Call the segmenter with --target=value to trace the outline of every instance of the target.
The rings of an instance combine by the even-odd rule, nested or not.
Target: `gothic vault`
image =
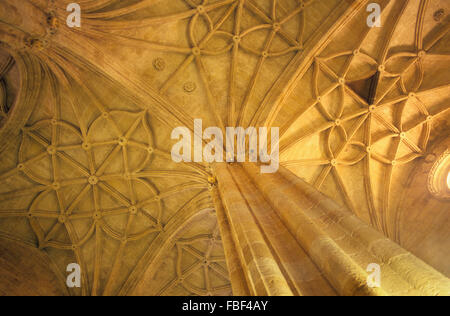
[[[0,0],[0,295],[433,295],[450,295],[450,158],[449,154],[450,108],[450,1],[444,0],[158,0]],[[204,127],[280,127],[280,172],[262,176],[252,164],[175,163],[171,158],[172,130],[182,125],[192,129],[196,118],[202,118]],[[81,288],[66,287],[66,267],[73,262],[81,266]],[[365,285],[368,264],[381,265],[382,287],[375,289]],[[381,5],[381,27],[369,27],[367,6],[373,1]],[[69,27],[67,6],[75,1],[81,7],[81,26]]]

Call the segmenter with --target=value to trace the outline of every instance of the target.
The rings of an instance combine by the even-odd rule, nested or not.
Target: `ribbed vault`
[[[78,0],[82,8],[82,27],[71,29],[65,25],[67,1],[26,0],[19,11],[8,1],[3,5],[11,15],[0,14],[0,215],[0,237],[34,246],[54,262],[56,275],[64,275],[67,264],[75,262],[82,266],[83,287],[69,294],[171,295],[224,295],[232,293],[210,192],[216,183],[207,164],[175,164],[170,157],[172,129],[178,126],[193,128],[193,118],[202,118],[204,126],[268,126],[281,127],[281,164],[351,210],[355,214],[448,276],[449,245],[449,201],[434,199],[416,172],[428,173],[442,152],[449,132],[449,75],[449,19],[450,4],[445,0],[381,1],[383,27],[370,29],[366,23],[368,1],[310,0],[141,0]],[[411,204],[411,196],[422,196]]]

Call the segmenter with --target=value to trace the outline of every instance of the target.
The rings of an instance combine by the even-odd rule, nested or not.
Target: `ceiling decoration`
[[[430,143],[441,137],[447,137],[449,116],[448,95],[450,84],[448,75],[440,70],[450,67],[448,27],[448,18],[437,24],[433,14],[441,5],[448,13],[448,4],[441,1],[382,1],[384,27],[370,29],[365,24],[367,14],[364,7],[352,20],[347,22],[343,30],[334,35],[322,52],[318,53],[308,70],[291,90],[275,123],[282,126],[281,155],[282,164],[330,195],[338,198],[359,216],[365,219],[394,239],[399,240],[398,209],[396,195],[400,193],[407,174],[415,162],[427,156]],[[413,15],[416,21],[411,24]]]
[[[218,241],[218,237],[219,233],[217,228],[213,236],[197,236],[193,238],[185,240],[179,240],[176,244],[178,257],[177,258],[177,275],[178,279],[163,290],[164,293],[171,290],[177,285],[181,286],[192,294],[203,296],[209,296],[218,295],[217,293],[227,294],[231,295],[231,287],[229,283],[229,277],[226,268],[225,256],[223,254],[220,256],[212,256],[211,253]],[[197,272],[203,273],[205,286],[200,287],[193,285],[189,281],[190,276]],[[219,287],[213,287],[210,276],[210,272],[212,272],[221,279],[227,283]],[[189,255],[195,258],[197,261],[184,271],[183,267],[183,261],[184,257]],[[194,247],[201,242],[208,242],[207,248],[203,252]],[[196,281],[199,279],[195,278],[193,279]]]
[[[270,108],[260,105],[264,97],[303,50],[305,45],[312,37],[320,25],[334,9],[347,7],[337,1],[296,1],[292,0],[274,1],[259,1],[215,0],[211,1],[175,0],[169,5],[165,2],[142,1],[133,4],[105,2],[102,8],[88,6],[80,33],[97,40],[105,40],[106,46],[111,39],[127,47],[122,52],[125,64],[135,61],[138,53],[138,60],[151,60],[155,71],[147,70],[148,64],[136,63],[130,67],[140,73],[144,72],[151,82],[152,87],[171,101],[187,111],[191,117],[201,117],[210,124],[222,127],[255,125]],[[315,19],[307,19],[308,15]],[[181,91],[188,95],[184,97]],[[111,49],[116,51],[117,47]]]
[[[214,225],[211,229],[212,234],[203,234],[192,236],[192,233],[186,231],[181,233],[177,238],[172,249],[168,251],[167,257],[174,256],[177,265],[170,264],[162,271],[157,272],[153,281],[153,287],[157,288],[156,295],[208,296],[225,295],[232,295],[231,288],[219,232],[216,221],[210,221]],[[205,224],[204,220],[210,217],[215,218],[215,212],[202,214],[203,219],[197,219],[197,221]],[[140,289],[151,287],[144,281],[142,285],[137,288],[138,293]],[[176,270],[175,277],[167,278],[168,275],[174,275],[173,270]],[[171,270],[171,273],[167,273],[166,270]],[[193,222],[192,225],[199,225]]]
[[[114,108],[66,90],[60,86],[52,74],[48,71],[42,93],[47,103],[34,112],[29,122],[22,130],[17,146],[2,157],[6,164],[15,166],[3,169],[0,176],[3,186],[0,193],[2,237],[36,245],[54,260],[80,263],[83,278],[81,294],[117,294],[128,280],[128,275],[143,273],[150,262],[141,259],[150,253],[161,251],[161,246],[172,241],[176,232],[184,226],[186,221],[198,212],[211,208],[209,173],[204,167],[195,165],[178,166],[171,162],[170,153],[158,148],[149,119],[149,113],[136,108],[132,111],[124,108],[134,108],[130,102],[117,102],[122,108]],[[57,261],[60,274],[65,274],[65,266]],[[221,244],[217,235],[211,235],[212,240]],[[61,255],[61,251],[67,251],[73,255]],[[28,226],[33,234],[23,231]],[[226,277],[226,269],[222,268],[221,273]],[[89,94],[85,86],[79,88]],[[155,242],[155,248],[146,249]],[[85,108],[84,100],[91,105]],[[204,293],[198,288],[195,293]]]
[[[441,70],[450,67],[448,1],[382,1],[384,28],[369,29],[366,24],[366,1],[312,0],[166,0],[154,1],[78,0],[83,10],[81,29],[64,27],[67,1],[29,1],[44,15],[44,31],[24,37],[24,41],[7,47],[1,55],[0,67],[9,71],[0,71],[6,89],[0,88],[0,107],[0,236],[40,249],[56,266],[55,273],[64,279],[66,266],[74,261],[82,266],[83,288],[71,290],[74,295],[118,294],[123,295],[193,295],[230,294],[230,288],[210,192],[215,182],[207,165],[173,163],[170,156],[170,132],[179,124],[192,128],[194,118],[202,118],[205,126],[279,126],[283,137],[280,144],[282,164],[349,208],[359,216],[395,240],[405,240],[414,248],[415,243],[408,236],[413,226],[405,219],[403,189],[410,172],[429,155],[436,142],[449,136],[449,78]],[[442,204],[437,217],[448,211],[448,204]],[[418,236],[425,236],[433,228],[431,224]],[[421,253],[421,258],[438,257],[431,253]],[[436,261],[449,262],[443,253]],[[418,216],[422,224],[429,220]]]

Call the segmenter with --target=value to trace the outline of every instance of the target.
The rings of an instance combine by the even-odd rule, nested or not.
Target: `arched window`
[[[430,172],[428,182],[428,186],[431,193],[436,197],[442,199],[450,199],[450,150],[447,149],[437,160]]]

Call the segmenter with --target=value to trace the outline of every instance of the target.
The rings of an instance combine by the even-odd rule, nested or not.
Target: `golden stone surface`
[[[450,41],[447,0],[381,1],[382,28],[367,27],[367,0],[242,0],[78,1],[81,7],[81,28],[67,27],[67,1],[32,0],[0,0],[0,295],[433,295],[449,293],[450,205],[446,183],[450,124]],[[256,165],[243,164],[174,163],[171,158],[171,131],[178,126],[190,126],[200,117],[205,127],[280,127],[280,171],[273,175],[261,176]],[[371,289],[365,284],[368,264],[381,264],[385,281],[381,288]],[[82,273],[82,287],[68,289],[65,282],[67,264],[79,263]]]

